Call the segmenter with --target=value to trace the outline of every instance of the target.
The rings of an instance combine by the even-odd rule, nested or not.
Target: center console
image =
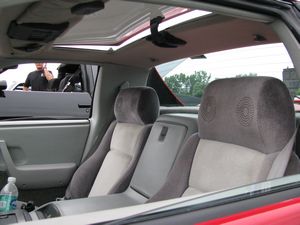
[[[3,225],[9,224],[18,223],[29,221],[31,221],[32,220],[30,215],[29,214],[26,210],[18,209],[19,210],[15,210],[8,212],[4,212],[0,213],[0,224]]]
[[[122,193],[103,196],[85,198],[70,200],[57,201],[48,203],[42,206],[36,210],[30,213],[30,215],[36,214],[40,218],[50,218],[62,216],[73,215],[89,212],[104,210],[109,209],[118,208],[135,205],[141,204],[145,203],[148,199],[139,194],[129,187],[125,192]]]
[[[108,209],[118,208],[146,203],[147,199],[130,188],[128,188],[125,192],[121,193],[104,196],[84,198],[71,200],[54,201],[46,204],[29,213],[26,210],[20,209],[4,213],[0,213],[0,224],[2,225],[32,221],[58,217],[63,216],[80,214],[82,213],[98,211]]]

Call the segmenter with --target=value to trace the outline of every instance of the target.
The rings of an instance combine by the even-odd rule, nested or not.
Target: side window
[[[82,77],[83,75],[81,69],[82,65],[78,64],[71,64],[49,63],[38,63],[36,64],[21,64],[14,68],[5,71],[0,75],[0,79],[7,81],[7,89],[5,90],[11,91],[18,90],[16,91],[24,90],[25,86],[26,91],[35,91],[68,92],[82,92],[86,91],[89,92],[89,90],[85,90],[82,83],[83,81]]]
[[[275,77],[283,81],[289,89],[292,98],[296,97],[294,102],[300,101],[297,96],[300,95],[300,83],[298,75],[297,75],[292,62],[285,48],[281,42],[276,44],[271,44],[248,47],[223,51],[205,54],[206,55],[195,56],[159,65],[156,69],[168,87],[180,100],[185,106],[195,106],[201,103],[201,98],[206,87],[212,80],[232,77],[255,76],[270,76]]]
[[[92,97],[96,76],[95,71],[98,71],[99,66],[95,65],[70,64],[58,63],[31,63],[29,64],[22,64],[0,69],[0,81],[2,81],[2,90],[4,94],[0,99],[1,108],[0,109],[0,119],[10,119],[30,117],[43,117],[56,119],[58,118],[63,119],[90,118]],[[6,89],[3,85],[6,81]]]

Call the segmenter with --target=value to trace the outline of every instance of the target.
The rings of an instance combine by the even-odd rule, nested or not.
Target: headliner
[[[49,45],[38,51],[30,53],[26,53],[14,50],[11,47],[22,42],[9,39],[6,34],[6,30],[10,21],[18,17],[29,4],[22,4],[17,7],[7,7],[1,14],[2,16],[0,24],[2,28],[0,31],[2,38],[0,42],[1,47],[0,54],[1,59],[17,58],[29,60],[34,60],[38,59],[51,61],[69,61],[99,63],[109,63],[140,67],[145,68],[149,68],[155,65],[181,58],[209,53],[224,50],[261,44],[275,43],[280,41],[269,25],[265,23],[235,18],[217,14],[212,14],[175,26],[167,30],[174,35],[187,41],[186,45],[175,49],[159,48],[144,39],[135,42],[114,52],[72,49],[56,49]],[[258,42],[254,40],[254,34],[259,34],[265,37],[267,41]],[[65,35],[56,40],[61,42],[69,34],[65,32]],[[78,18],[69,19],[75,24],[78,23]],[[82,20],[86,26],[87,20]],[[7,63],[6,59],[1,61]],[[104,21],[98,21],[100,24]],[[106,31],[109,32],[109,26]],[[91,38],[94,35],[90,33]],[[51,16],[55,16],[54,12]],[[7,15],[4,20],[2,18]]]

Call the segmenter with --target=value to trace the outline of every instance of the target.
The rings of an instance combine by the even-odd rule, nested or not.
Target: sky
[[[188,58],[185,60],[179,60],[172,65],[177,66],[171,70],[170,69],[171,65],[162,64],[158,70],[163,72],[169,72],[164,76],[170,76],[175,74],[184,73],[188,75],[192,74],[196,71],[203,70],[211,74],[211,80],[218,78],[232,77],[240,74],[257,73],[258,76],[272,76],[282,80],[282,71],[286,68],[294,68],[293,64],[283,44],[279,43],[280,44],[272,44],[250,47],[241,48],[213,53],[205,54],[206,59],[192,59]]]

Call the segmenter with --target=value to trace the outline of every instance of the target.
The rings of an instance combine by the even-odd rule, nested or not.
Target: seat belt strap
[[[298,126],[297,126],[292,136],[286,145],[279,153],[273,162],[272,166],[270,170],[267,178],[268,180],[271,179],[282,177],[284,174],[291,156],[291,155],[295,141],[297,132],[298,130]]]

